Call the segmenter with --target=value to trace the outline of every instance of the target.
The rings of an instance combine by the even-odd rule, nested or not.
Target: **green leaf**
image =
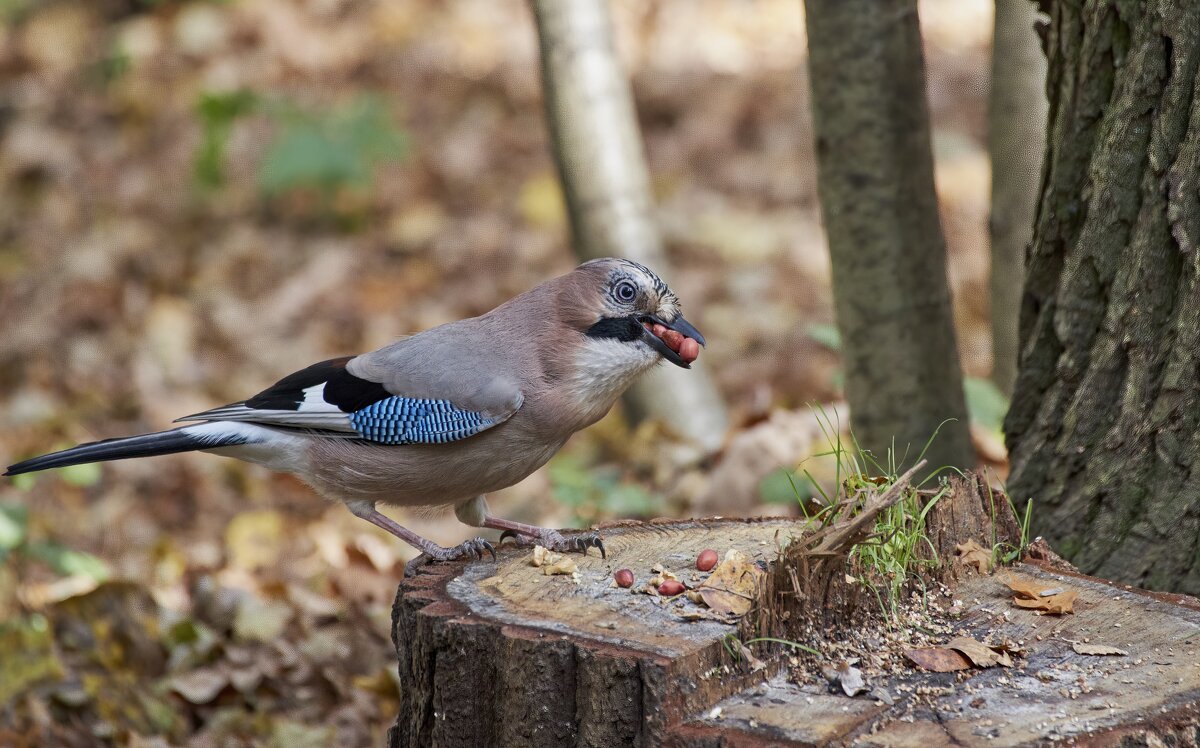
[[[643,517],[661,512],[662,498],[633,483],[622,483],[614,471],[588,468],[583,461],[572,455],[560,455],[550,462],[548,469],[552,492],[557,500],[572,509],[576,526],[585,525],[605,517]]]
[[[964,380],[964,390],[968,412],[971,421],[996,432],[1002,431],[1004,418],[1009,406],[1009,401],[990,380],[967,376]]]
[[[809,338],[831,350],[837,352],[842,351],[842,340],[839,331],[835,325],[820,323],[813,323],[807,327],[805,333]]]
[[[294,610],[286,602],[262,600],[251,597],[244,597],[240,602],[236,610],[233,628],[235,634],[239,639],[269,643],[282,636],[287,626],[294,617]]]
[[[270,744],[271,748],[323,748],[334,743],[333,727],[326,725],[318,725],[312,726],[286,719],[280,719],[272,725]]]
[[[760,501],[770,504],[791,504],[811,498],[816,492],[812,487],[810,479],[806,476],[796,476],[786,469],[781,468],[767,474],[760,482],[758,488]]]
[[[194,169],[197,181],[204,188],[215,188],[224,181],[223,171],[227,143],[234,123],[237,119],[253,111],[259,102],[255,93],[245,90],[229,92],[203,92],[196,104],[196,112],[200,120],[202,129],[202,139],[195,158]]]
[[[84,575],[98,582],[106,581],[111,575],[109,567],[102,559],[87,553],[71,549],[51,541],[26,544],[24,552],[27,556],[46,564],[59,575],[66,576]]]
[[[28,526],[28,508],[22,505],[12,504],[0,504],[0,551],[6,552],[16,548],[24,542],[27,536]]]
[[[97,463],[84,463],[61,468],[58,472],[61,478],[70,485],[81,487],[88,487],[96,484],[102,479],[102,467]]]
[[[657,497],[639,486],[632,484],[619,484],[602,495],[601,507],[604,513],[623,517],[636,516],[647,516],[655,513],[660,506],[660,502]]]
[[[293,110],[275,114],[282,128],[264,157],[259,177],[260,185],[266,194],[277,194],[299,187],[314,187],[328,191],[344,186],[366,186],[374,176],[375,169],[380,163],[401,158],[407,149],[407,139],[395,126],[389,114],[379,100],[373,97],[361,97],[353,103],[328,113],[313,113]]]

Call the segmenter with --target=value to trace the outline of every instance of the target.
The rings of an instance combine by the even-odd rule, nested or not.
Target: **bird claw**
[[[606,551],[601,537],[595,532],[590,532],[571,536],[565,539],[569,545],[571,550],[576,550],[586,555],[588,548],[595,547],[601,552],[602,559],[606,559]]]
[[[502,544],[506,538],[512,538],[517,546],[527,546],[538,544],[550,550],[558,552],[580,552],[586,555],[588,549],[594,547],[600,551],[602,558],[606,558],[606,550],[602,539],[598,533],[594,532],[581,533],[565,536],[557,530],[547,529],[534,536],[526,536],[510,529],[502,532],[498,542]]]
[[[477,536],[451,548],[437,547],[425,549],[425,553],[432,561],[445,562],[468,557],[476,559],[482,559],[485,552],[491,554],[493,562],[497,558],[494,546],[488,541]]]

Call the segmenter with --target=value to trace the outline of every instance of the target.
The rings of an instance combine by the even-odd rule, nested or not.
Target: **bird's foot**
[[[496,553],[492,544],[483,538],[477,537],[468,540],[456,546],[448,548],[431,543],[422,547],[423,552],[432,561],[443,562],[466,558],[482,559],[485,553],[491,554],[492,561],[496,561]]]
[[[513,538],[515,543],[520,546],[540,545],[550,550],[558,552],[580,552],[586,554],[589,548],[596,548],[600,551],[602,558],[606,558],[606,553],[602,537],[595,531],[576,533],[565,535],[556,530],[547,528],[538,528],[537,533],[528,535],[520,533],[511,529],[507,529],[501,534],[499,542],[503,543],[506,538]]]

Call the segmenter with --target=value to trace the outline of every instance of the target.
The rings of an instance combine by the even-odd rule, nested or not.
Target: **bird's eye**
[[[632,302],[636,296],[636,289],[633,283],[626,281],[622,281],[615,286],[614,293],[617,299],[623,302]]]

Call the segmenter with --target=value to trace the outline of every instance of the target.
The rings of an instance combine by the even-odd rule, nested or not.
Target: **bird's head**
[[[611,357],[614,365],[646,368],[663,359],[683,368],[689,368],[706,342],[700,332],[683,317],[678,298],[661,278],[643,265],[625,259],[605,258],[587,262],[574,270],[575,292],[567,322],[585,335],[585,348]]]

